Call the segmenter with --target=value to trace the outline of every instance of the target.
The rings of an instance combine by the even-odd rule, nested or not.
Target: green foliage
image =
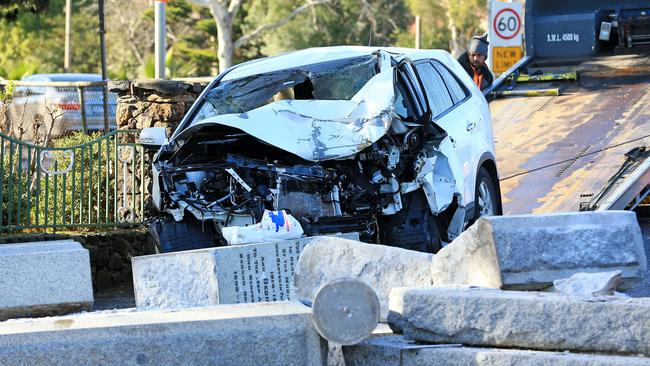
[[[30,179],[28,171],[21,164],[16,152],[7,150],[1,154],[0,167],[0,225],[7,225],[10,219],[15,223],[19,213],[27,212],[27,191]]]
[[[15,89],[15,84],[13,81],[9,81],[4,87],[0,88],[0,103],[10,103],[14,93]]]
[[[41,195],[38,222],[43,223],[47,220],[51,224],[56,219],[58,223],[77,221],[79,216],[96,218],[98,210],[100,217],[105,217],[106,200],[113,196],[107,193],[114,191],[115,179],[106,179],[108,158],[108,166],[112,166],[115,155],[114,144],[108,139],[97,141],[103,134],[97,133],[86,135],[79,131],[69,136],[54,141],[54,146],[60,148],[70,147],[67,153],[61,150],[54,152],[55,165],[49,169],[63,169],[73,162],[72,171],[64,175],[54,174],[46,175],[40,178]],[[70,152],[74,154],[72,158]]]
[[[8,144],[4,151],[0,167],[0,194],[2,201],[0,212],[2,225],[37,225],[68,224],[75,222],[86,221],[97,222],[97,214],[102,222],[106,217],[106,205],[109,205],[108,220],[116,220],[113,216],[113,196],[107,192],[114,192],[118,174],[107,177],[107,172],[115,172],[115,144],[110,140],[105,139],[97,141],[102,135],[98,133],[88,135],[79,132],[53,141],[56,148],[71,148],[67,150],[53,150],[50,158],[44,158],[41,163],[36,150],[29,150],[24,145],[21,151],[17,144]],[[65,174],[47,174],[42,170],[57,171],[65,170],[70,165],[72,170]]]
[[[173,59],[166,63],[169,72],[167,77],[187,77],[207,75],[213,74],[217,66],[216,39],[216,25],[207,8],[192,6],[184,0],[173,0],[168,3],[168,25],[178,37],[169,47],[168,56],[170,51]]]
[[[411,14],[420,16],[420,31],[421,29],[420,47],[424,49],[447,49],[449,46],[450,33],[446,26],[447,21],[444,4],[438,1],[407,0],[407,5]],[[403,47],[415,47],[415,22],[413,22],[410,27],[401,31],[398,36],[396,44]]]
[[[40,72],[48,73],[63,72],[64,56],[64,25],[65,19],[63,11],[65,0],[51,0],[49,6],[38,13],[26,12],[19,12],[14,20],[0,19],[0,76],[10,79],[17,79],[30,74]],[[100,69],[100,53],[99,48],[97,7],[93,0],[74,1],[72,22],[74,29],[72,36],[72,71],[97,73]]]
[[[234,56],[235,63],[282,52],[310,47],[337,45],[371,45],[414,47],[415,15],[421,16],[421,47],[448,49],[451,37],[448,25],[451,17],[457,28],[457,37],[462,44],[473,35],[482,33],[486,16],[486,0],[376,0],[370,1],[348,0],[333,0],[325,4],[314,6],[299,14],[283,26],[271,29],[236,49]],[[36,72],[50,73],[63,71],[65,0],[0,0],[0,76],[10,79],[17,79]],[[153,77],[153,41],[154,15],[150,0],[106,0],[106,34],[109,77],[118,79]],[[190,4],[187,0],[170,0],[167,4],[167,77],[181,77],[214,75],[218,70],[217,49],[217,26],[208,8]],[[97,0],[74,0],[73,5],[72,72],[100,73],[100,61]],[[261,26],[279,22],[298,7],[305,4],[305,0],[256,0],[243,3],[233,23],[233,41]],[[11,20],[2,17],[3,12],[21,8]]]
[[[148,54],[145,59],[145,64],[143,65],[144,69],[144,77],[147,78],[154,78],[155,76],[155,59],[153,54]]]
[[[345,45],[368,45],[369,41],[372,45],[381,46],[389,46],[394,44],[401,29],[405,29],[413,21],[404,1],[378,0],[370,2],[363,2],[356,0],[336,0],[329,3],[314,7],[298,15],[285,25],[267,32],[261,37],[263,43],[261,50],[263,54],[269,55],[292,50],[318,46]],[[249,8],[242,29],[247,32],[256,28],[261,24],[271,24],[285,17],[293,10],[305,2],[298,0],[283,1],[271,0],[254,1]]]
[[[20,12],[29,11],[27,12],[37,13],[42,11],[46,9],[49,4],[50,0],[0,0],[0,18],[2,18],[10,21],[15,20],[18,16]]]

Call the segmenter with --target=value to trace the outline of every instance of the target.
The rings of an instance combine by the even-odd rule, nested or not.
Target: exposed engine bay
[[[403,93],[394,81],[395,69],[388,54],[381,52],[368,59],[347,61],[344,65],[334,65],[324,70],[292,70],[265,79],[235,80],[239,89],[226,83],[207,95],[195,122],[177,138],[177,144],[162,149],[154,164],[157,175],[154,180],[164,194],[156,205],[178,222],[190,218],[199,221],[203,230],[211,232],[216,245],[227,245],[220,232],[223,227],[252,225],[260,221],[265,210],[284,210],[297,219],[307,235],[358,231],[365,241],[390,244],[401,232],[409,238],[408,227],[420,233],[412,237],[414,244],[423,242],[421,235],[439,232],[439,236],[424,241],[450,240],[461,232],[464,221],[463,199],[458,187],[462,187],[462,179],[450,139],[444,131],[435,125],[410,118]],[[260,86],[245,88],[259,82]]]

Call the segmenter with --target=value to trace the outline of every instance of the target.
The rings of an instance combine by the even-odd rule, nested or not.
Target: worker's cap
[[[470,54],[474,53],[478,53],[483,55],[487,57],[488,53],[488,47],[489,43],[487,39],[487,34],[480,36],[474,36],[470,42],[468,47],[468,51]]]

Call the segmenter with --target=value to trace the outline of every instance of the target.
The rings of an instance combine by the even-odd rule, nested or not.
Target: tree
[[[426,49],[447,49],[449,46],[449,33],[446,25],[447,23],[444,6],[438,1],[407,0],[406,3],[411,14],[420,16],[420,47]],[[415,30],[416,26],[414,22],[398,35],[397,44],[406,47],[415,47]]]
[[[485,26],[481,21],[487,18],[487,9],[486,0],[444,0],[443,3],[445,7],[445,14],[447,18],[447,25],[450,35],[450,51],[454,56],[458,56],[467,49],[466,47],[473,35],[477,35],[485,32]]]
[[[33,13],[38,13],[47,9],[49,4],[49,0],[0,0],[0,17],[11,21],[15,20],[20,12],[25,11],[29,11]]]
[[[110,74],[120,79],[132,78],[138,75],[145,64],[147,55],[153,47],[153,20],[149,21],[147,11],[151,7],[148,0],[106,0],[105,18],[107,53],[107,61]]]
[[[401,31],[410,25],[412,18],[404,1],[378,0],[371,1],[361,0],[334,0],[296,16],[290,23],[266,33],[261,37],[262,43],[261,49],[264,54],[272,54],[310,47],[319,46],[346,45],[364,45],[389,46],[394,45]],[[278,6],[278,2],[270,0],[256,1],[249,11],[249,16],[245,19],[244,32],[253,29],[258,22],[271,23],[283,18],[298,4],[300,0],[284,1],[282,6]]]
[[[487,25],[487,15],[486,0],[444,0],[440,1],[428,0],[407,0],[408,7],[413,15],[420,15],[421,21],[421,48],[433,48],[448,49],[453,55],[457,56],[464,51],[472,36],[483,33]],[[415,24],[409,30],[400,34],[398,44],[411,47],[414,46]]]
[[[331,2],[333,0],[308,0],[303,4],[297,7],[280,19],[272,23],[260,25],[246,33],[235,39],[233,30],[235,21],[244,0],[189,0],[195,4],[209,7],[211,13],[217,28],[217,38],[218,46],[217,55],[219,62],[219,70],[222,71],[233,65],[234,55],[235,49],[239,48],[263,34],[263,33],[286,24],[298,15],[310,9],[315,6]]]
[[[48,7],[37,13],[29,11],[19,12],[14,20],[0,19],[0,75],[8,79],[18,79],[23,76],[38,72],[52,73],[57,72],[63,72],[64,36],[64,25],[65,19],[63,11],[65,0],[51,0]],[[99,72],[99,42],[97,34],[98,23],[96,1],[92,0],[75,1],[77,10],[73,12],[73,44],[84,45],[72,48],[73,72]]]

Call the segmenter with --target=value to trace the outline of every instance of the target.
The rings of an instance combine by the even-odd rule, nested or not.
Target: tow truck
[[[622,1],[594,0],[569,1],[551,0],[527,0],[525,6],[525,33],[526,55],[498,78],[483,94],[489,99],[495,98],[490,104],[495,136],[504,214],[516,214],[597,210],[636,210],[638,214],[648,213],[650,186],[650,54],[650,2],[635,0]],[[521,97],[498,98],[504,95],[525,95]]]

